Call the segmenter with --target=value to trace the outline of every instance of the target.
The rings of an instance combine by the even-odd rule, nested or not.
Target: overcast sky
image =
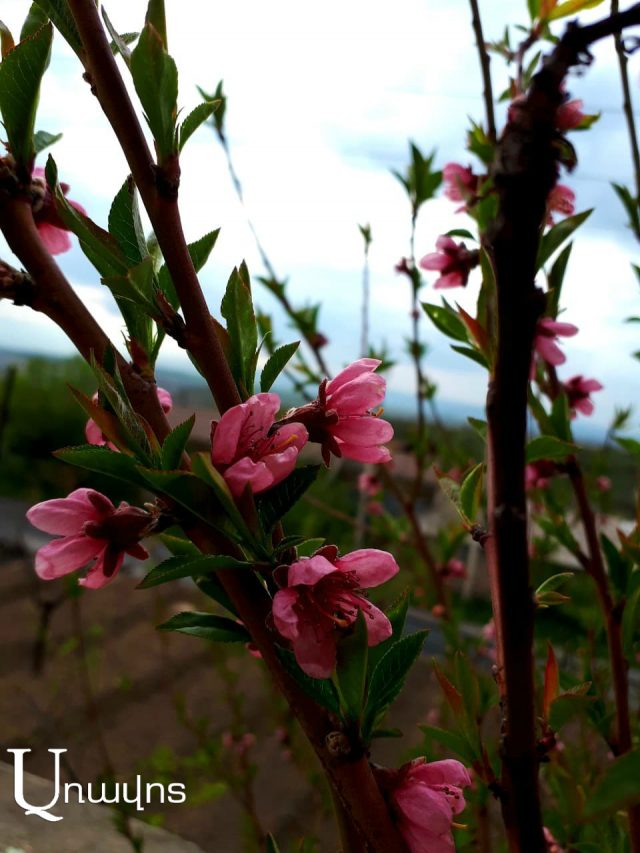
[[[394,264],[408,249],[408,205],[402,189],[388,170],[405,168],[410,137],[426,152],[436,147],[439,166],[451,160],[472,162],[463,148],[468,118],[483,119],[478,68],[467,0],[398,0],[392,5],[361,0],[328,0],[316,6],[294,0],[243,0],[222,4],[167,0],[170,50],[180,70],[180,105],[188,111],[198,103],[196,83],[211,91],[222,77],[229,99],[226,122],[234,160],[243,183],[248,209],[278,273],[290,277],[293,301],[322,300],[321,326],[332,342],[326,354],[334,370],[358,355],[362,244],[357,224],[371,222],[374,242],[371,249],[372,337],[400,355],[409,326],[409,295],[406,281],[394,273]],[[638,326],[622,322],[630,314],[640,314],[640,290],[629,265],[639,254],[609,181],[631,182],[630,156],[620,103],[616,58],[611,45],[599,45],[594,66],[582,77],[569,80],[570,94],[584,98],[586,112],[603,112],[592,132],[572,135],[581,163],[574,174],[564,179],[576,191],[578,210],[597,205],[574,249],[564,293],[565,320],[577,324],[582,332],[564,346],[569,358],[560,377],[581,373],[601,379],[607,389],[598,395],[594,423],[605,424],[615,405],[634,403],[640,370],[629,354],[640,348]],[[61,177],[95,220],[104,225],[111,200],[128,172],[108,125],[82,80],[78,60],[57,35],[51,65],[45,79],[37,128],[65,134],[53,150]],[[243,214],[231,188],[224,160],[212,131],[201,129],[190,141],[183,156],[182,209],[189,240],[221,225],[222,233],[203,277],[208,301],[215,312],[230,270],[245,257],[254,276],[263,272]],[[454,405],[481,406],[485,390],[481,372],[455,353],[425,319],[423,330],[431,348],[427,371],[439,383],[442,400]],[[0,347],[61,353],[71,351],[65,337],[43,317],[4,302],[0,304]],[[109,295],[74,242],[74,250],[60,257],[61,266],[114,340],[119,340],[119,322]],[[437,235],[468,224],[452,203],[440,198],[424,207],[418,226],[417,255],[432,251]],[[506,23],[526,23],[526,3],[480,0],[487,39],[500,38]],[[144,0],[109,0],[105,8],[120,32],[140,30],[146,6]],[[2,0],[0,16],[16,34],[28,9],[27,0]],[[405,361],[391,374],[390,387],[395,396],[412,391],[412,371]],[[161,361],[169,367],[189,366],[184,355],[169,341]],[[478,289],[473,279],[468,289],[448,292],[466,306],[472,306]],[[639,99],[640,60],[632,56],[630,67],[632,91]],[[499,58],[493,61],[496,92],[504,88],[507,76]],[[273,300],[257,286],[254,299],[263,309],[274,310]],[[440,296],[426,285],[421,298],[437,302]],[[582,18],[592,20],[607,12],[605,4]],[[278,338],[293,338],[281,322]],[[504,15],[522,5],[520,19]],[[12,259],[0,242],[0,256]],[[505,107],[497,105],[501,125]]]

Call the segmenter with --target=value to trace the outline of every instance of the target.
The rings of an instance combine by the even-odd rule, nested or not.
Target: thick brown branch
[[[137,117],[103,29],[96,4],[91,0],[69,0],[69,7],[74,17],[84,48],[85,64],[92,88],[120,143],[147,211],[179,297],[187,326],[185,343],[197,362],[221,411],[241,402],[187,248],[175,193],[166,193],[163,188],[169,183],[177,186],[180,168],[176,157],[161,174],[155,165]]]

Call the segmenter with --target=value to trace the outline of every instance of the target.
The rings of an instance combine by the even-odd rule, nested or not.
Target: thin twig
[[[635,185],[635,197],[637,203],[640,199],[640,153],[634,115],[628,72],[628,60],[625,52],[623,39],[621,33],[614,33],[614,42],[618,59],[623,96],[623,109],[627,125],[633,165]],[[611,0],[611,14],[619,14],[619,0]],[[640,238],[640,233],[636,232],[636,237]]]
[[[483,94],[485,107],[487,126],[487,134],[492,143],[497,139],[494,107],[491,75],[490,70],[490,59],[484,39],[478,0],[470,0],[472,15],[472,24],[475,35],[483,81]]]

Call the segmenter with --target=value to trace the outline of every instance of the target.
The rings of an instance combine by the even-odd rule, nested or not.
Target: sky
[[[241,0],[224,4],[166,0],[170,50],[180,70],[180,106],[187,112],[199,103],[196,84],[211,92],[222,78],[229,98],[225,123],[235,165],[244,187],[247,208],[277,273],[288,278],[292,302],[322,301],[320,326],[331,342],[325,354],[333,371],[358,357],[363,244],[357,225],[371,223],[372,342],[384,341],[401,362],[389,376],[390,399],[399,402],[413,394],[413,371],[403,352],[410,321],[408,282],[394,273],[394,265],[409,249],[409,206],[403,190],[389,170],[406,170],[409,138],[425,152],[435,149],[438,166],[450,161],[474,163],[464,146],[469,117],[482,121],[481,83],[467,0],[397,0],[394,4],[333,0],[314,6],[294,0]],[[562,379],[580,373],[601,380],[606,389],[597,395],[593,426],[605,427],[616,406],[634,403],[640,370],[630,354],[640,348],[638,325],[623,322],[627,316],[640,313],[640,290],[630,265],[638,260],[638,246],[625,225],[625,216],[609,182],[631,183],[631,164],[613,46],[597,45],[593,66],[567,83],[571,96],[583,98],[586,112],[603,114],[591,132],[571,135],[581,163],[573,174],[562,179],[576,191],[578,210],[597,207],[576,241],[565,284],[562,319],[580,326],[580,334],[566,342],[567,364],[559,370]],[[111,201],[127,174],[127,167],[108,124],[83,80],[78,59],[58,35],[42,92],[37,128],[65,134],[52,150],[62,179],[95,220],[104,226]],[[211,308],[215,314],[230,270],[245,258],[254,277],[263,272],[243,210],[235,196],[215,134],[203,127],[190,139],[182,158],[181,206],[188,240],[221,226],[221,235],[201,279]],[[484,372],[454,352],[425,317],[421,329],[430,349],[426,370],[437,384],[444,411],[478,414],[486,391]],[[72,351],[64,336],[45,317],[0,301],[0,348],[64,354]],[[75,243],[73,250],[58,258],[62,268],[114,341],[121,340],[119,319],[109,294]],[[441,197],[424,206],[418,223],[416,247],[418,258],[432,250],[438,234],[470,225],[454,204]],[[527,23],[526,3],[480,0],[486,39],[500,39],[506,24]],[[120,32],[140,30],[146,7],[144,0],[112,0],[104,5]],[[253,296],[259,307],[275,314],[279,340],[295,339],[271,296],[257,285]],[[2,0],[1,17],[17,35],[30,3],[25,0]],[[169,340],[159,362],[166,367],[190,369],[184,354]],[[469,310],[474,305],[478,284],[475,272],[467,289],[447,293]],[[640,104],[640,57],[630,58],[631,91]],[[506,86],[507,72],[500,58],[493,58],[494,86],[498,94]],[[421,294],[423,301],[440,302],[430,277]],[[607,3],[581,16],[586,22],[606,14]],[[0,237],[0,258],[13,260]],[[500,125],[504,124],[505,104],[496,105]]]

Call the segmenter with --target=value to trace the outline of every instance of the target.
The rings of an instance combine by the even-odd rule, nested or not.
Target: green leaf
[[[553,254],[576,230],[591,215],[593,208],[581,213],[568,217],[555,225],[542,237],[538,251],[537,264],[537,269],[541,268]]]
[[[48,23],[48,17],[41,9],[37,3],[32,3],[26,18],[23,24],[20,34],[20,42],[21,42],[33,35],[44,25]]]
[[[187,611],[177,614],[166,622],[158,626],[158,630],[178,632],[216,642],[237,642],[246,643],[251,642],[251,636],[243,626],[228,618],[208,613]]]
[[[172,470],[180,467],[181,458],[192,430],[195,423],[195,413],[186,420],[173,429],[163,442],[162,451],[162,467],[166,470]]]
[[[314,482],[320,469],[319,465],[298,467],[283,481],[274,487],[256,496],[256,504],[261,524],[265,533],[269,533],[280,519],[295,505]]]
[[[145,19],[145,23],[152,25],[160,38],[164,49],[167,50],[168,46],[165,7],[164,0],[149,0]]]
[[[460,502],[462,510],[466,518],[473,521],[476,517],[481,497],[484,466],[484,463],[480,463],[473,468],[467,475],[461,485],[460,492]]]
[[[147,486],[146,482],[139,474],[136,467],[136,460],[132,457],[122,453],[118,453],[102,446],[83,445],[63,448],[54,452],[55,457],[74,466],[98,473],[107,475],[131,484]]]
[[[7,26],[0,19],[0,51],[3,60],[6,57],[8,53],[14,49],[15,43],[11,32]]]
[[[34,127],[42,78],[49,63],[53,29],[50,23],[43,26],[34,34],[17,45],[0,63],[0,110],[5,128],[10,152],[15,158],[19,166],[30,173],[35,155]]]
[[[608,765],[600,782],[596,789],[587,796],[585,806],[585,818],[590,819],[603,814],[612,814],[629,804],[638,801],[638,780],[640,776],[640,750],[636,749],[618,758]]]
[[[487,421],[471,417],[468,417],[467,420],[470,425],[481,438],[486,442],[488,429]]]
[[[426,736],[455,755],[462,759],[465,764],[472,764],[476,758],[475,751],[471,748],[464,736],[455,732],[428,725],[420,725],[419,727]]]
[[[456,345],[451,345],[451,349],[475,362],[484,368],[488,368],[488,362],[481,352],[471,347],[467,347]]]
[[[560,393],[553,402],[549,421],[552,428],[556,435],[563,441],[570,443],[572,442],[571,421],[568,399],[566,393]]]
[[[373,672],[379,661],[386,653],[401,637],[404,630],[410,599],[409,592],[405,591],[402,595],[390,608],[386,613],[392,627],[392,635],[384,641],[369,649],[368,660],[369,672]]]
[[[266,840],[266,849],[267,853],[280,853],[280,849],[277,844],[275,839],[271,833],[268,833]]]
[[[607,563],[609,576],[614,589],[619,598],[626,596],[630,575],[631,577],[632,566],[631,562],[625,558],[610,539],[603,532],[600,536],[600,543]]]
[[[567,267],[573,246],[573,242],[569,242],[558,255],[552,266],[548,278],[549,293],[548,294],[548,308],[547,313],[552,317],[556,317],[558,313],[562,288]]]
[[[428,630],[423,630],[399,640],[392,646],[380,660],[373,672],[370,680],[363,732],[365,739],[370,732],[377,728],[382,717],[399,694],[411,668],[418,658],[428,634]]]
[[[337,647],[337,657],[335,678],[345,718],[351,721],[360,721],[362,715],[365,698],[365,691],[367,671],[368,647],[368,636],[365,614],[361,609],[349,635],[342,638]]]
[[[340,713],[340,703],[334,685],[330,679],[320,679],[312,678],[305,674],[298,665],[292,652],[281,647],[277,647],[278,656],[283,667],[303,691],[314,700],[317,704],[339,717]]]
[[[213,113],[220,104],[220,101],[205,101],[193,109],[179,127],[179,141],[178,150],[181,151],[189,138]]]
[[[552,436],[545,435],[534,438],[528,444],[526,450],[526,462],[531,463],[542,459],[549,460],[559,460],[564,459],[569,455],[575,453],[578,449],[577,445]]]
[[[564,17],[575,14],[580,11],[597,7],[602,4],[605,0],[566,0],[566,2],[560,3],[552,10],[549,16],[549,20],[557,20]]]
[[[425,312],[439,331],[452,339],[461,341],[468,342],[468,337],[466,328],[463,322],[453,310],[447,308],[429,303],[423,302],[422,306]]]
[[[252,366],[258,343],[256,321],[253,306],[248,273],[244,264],[238,269],[234,269],[229,279],[221,305],[221,312],[226,321],[226,326],[229,337],[229,358],[230,366],[240,392],[245,399],[253,393],[253,383]]]
[[[624,648],[627,655],[632,655],[634,651],[634,642],[640,630],[640,586],[638,586],[630,596],[625,606],[622,621],[622,635]]]
[[[195,557],[185,556],[174,556],[164,561],[152,569],[138,585],[140,589],[156,586],[171,581],[191,577],[205,576],[213,572],[226,569],[251,569],[251,564],[234,558],[222,555],[200,555]]]
[[[149,21],[143,29],[137,44],[131,55],[130,66],[135,88],[145,113],[146,119],[154,138],[160,163],[165,162],[176,150],[176,128],[178,85],[178,72],[174,61],[166,51],[161,34]]]
[[[140,216],[135,185],[130,175],[115,197],[111,206],[108,219],[108,228],[110,233],[115,239],[130,266],[135,266],[141,263],[149,254],[147,247],[145,235]]]
[[[67,0],[34,0],[43,11],[78,56],[83,52],[82,43],[73,16],[69,8]]]
[[[638,201],[625,185],[614,183],[612,185],[621,202],[622,203],[629,218],[629,227],[636,233],[640,233],[640,206]]]
[[[209,453],[200,452],[193,455],[192,460],[193,473],[202,481],[208,485],[215,495],[240,537],[249,541],[253,538],[242,515],[239,510],[222,475],[212,464]]]
[[[110,47],[114,55],[120,54],[128,68],[130,69],[131,57],[131,52],[128,45],[138,38],[139,33],[119,34],[109,18],[103,5],[101,12],[104,23],[107,30],[112,39]]]
[[[196,272],[198,272],[205,264],[215,244],[219,234],[220,228],[208,233],[198,240],[188,245],[188,250]],[[166,265],[162,265],[158,274],[159,284],[160,288],[174,309],[178,309],[179,305],[179,300],[169,272]]]
[[[54,144],[62,138],[63,134],[61,133],[55,134],[51,134],[45,131],[37,131],[34,136],[34,147],[36,156],[48,147]]]
[[[201,555],[200,551],[194,543],[184,537],[167,533],[163,533],[158,536],[162,543],[173,556],[188,557],[196,557]]]
[[[631,438],[617,437],[615,439],[618,444],[630,453],[634,457],[640,458],[640,441]]]
[[[184,471],[158,471],[139,466],[138,470],[140,474],[153,489],[167,495],[191,514],[223,533],[236,542],[240,541],[239,535],[234,525],[230,523],[214,492],[205,483],[192,473]]]
[[[527,0],[528,9],[530,17],[533,22],[538,17],[540,8],[540,0]]]
[[[299,347],[300,341],[286,344],[279,347],[274,351],[266,363],[262,371],[260,381],[261,392],[268,392],[280,374]]]
[[[56,210],[66,228],[73,232],[79,239],[81,247],[102,277],[126,275],[127,265],[125,257],[114,237],[72,206],[67,200],[58,182],[58,173],[56,163],[50,154],[46,164],[45,171],[47,182],[55,200]]]

